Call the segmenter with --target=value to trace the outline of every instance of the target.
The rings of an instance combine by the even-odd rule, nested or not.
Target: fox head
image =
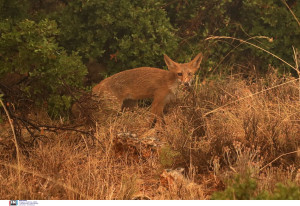
[[[176,73],[177,77],[179,82],[185,86],[191,86],[191,83],[192,85],[194,75],[200,67],[200,66],[202,59],[202,53],[199,53],[193,60],[187,63],[183,63],[183,64],[175,62],[172,60],[166,55],[164,55],[164,59],[169,71]]]

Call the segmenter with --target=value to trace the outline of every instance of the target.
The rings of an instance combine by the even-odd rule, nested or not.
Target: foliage
[[[213,193],[212,199],[217,200],[261,200],[265,199],[274,200],[299,200],[300,196],[300,187],[295,184],[290,183],[289,185],[284,185],[281,183],[276,184],[275,190],[273,192],[269,192],[264,190],[259,192],[256,181],[252,178],[250,173],[244,174],[244,176],[240,174],[236,175],[232,181],[229,181],[227,188],[223,191]]]
[[[241,19],[240,24],[242,24],[245,31],[251,36],[267,36],[272,38],[275,40],[271,43],[267,44],[267,43],[262,46],[273,52],[277,55],[284,59],[293,64],[293,55],[292,46],[299,47],[300,45],[300,27],[295,20],[288,9],[284,5],[280,0],[275,1],[273,0],[260,0],[252,1],[248,0],[243,2],[243,6],[241,12]],[[296,16],[300,17],[300,5],[296,3],[291,1],[290,5],[295,12]],[[267,58],[267,63],[274,65],[279,62],[273,58]],[[257,56],[265,55],[259,50],[255,52]]]
[[[174,30],[169,22],[165,12],[161,7],[161,2],[154,0],[141,0],[129,1],[125,0],[117,1],[93,0],[73,0],[65,8],[52,17],[58,20],[62,32],[59,38],[61,44],[69,51],[79,51],[80,55],[86,58],[97,58],[102,57],[101,62],[107,64],[109,68],[114,72],[141,66],[158,66],[163,65],[163,54],[167,53],[172,55],[172,51],[176,48],[177,40],[174,34]]]
[[[61,115],[71,104],[72,99],[66,91],[66,87],[80,87],[86,71],[81,61],[86,62],[88,58],[96,59],[101,63],[108,67],[108,75],[127,69],[142,66],[164,67],[163,54],[167,54],[177,61],[185,62],[200,51],[204,52],[205,57],[201,67],[214,69],[203,69],[199,72],[220,72],[233,65],[240,68],[248,68],[254,66],[264,73],[269,64],[285,69],[285,65],[270,55],[251,46],[232,39],[204,40],[211,36],[226,36],[245,40],[260,46],[277,55],[293,65],[292,45],[299,50],[300,40],[300,28],[293,16],[282,0],[213,0],[209,1],[187,0],[132,0],[109,1],[101,0],[48,0],[44,1],[26,0],[0,0],[0,53],[0,62],[2,67],[0,71],[0,79],[9,73],[17,73],[27,76],[27,80],[18,86],[26,95],[39,104],[46,102],[52,114]],[[300,3],[294,0],[288,0],[287,4],[299,20],[300,14]],[[260,36],[268,36],[270,41],[256,37]]]
[[[300,200],[300,187],[295,185],[296,184],[291,184],[287,185],[287,186],[280,183],[278,183],[273,194],[271,195],[270,195],[269,199],[280,200]]]
[[[2,66],[0,73],[0,79],[10,73],[17,73],[25,76],[27,80],[21,83],[20,88],[27,96],[38,104],[44,103],[44,101],[48,102],[49,110],[54,116],[63,115],[62,111],[64,111],[70,107],[71,99],[69,96],[65,96],[67,87],[81,87],[83,78],[86,73],[86,69],[82,63],[80,58],[77,53],[73,52],[69,56],[64,49],[57,44],[55,38],[59,33],[56,22],[45,19],[37,23],[30,20],[26,19],[15,24],[10,24],[9,20],[3,20],[0,24],[0,30],[1,34],[0,41],[0,63]],[[62,108],[57,108],[62,106]]]
[[[205,50],[209,59],[205,65],[209,67],[218,67],[219,62],[223,65],[243,64],[250,67],[254,64],[264,72],[267,64],[271,64],[277,67],[283,68],[286,66],[268,54],[262,51],[245,44],[241,45],[239,41],[229,40],[215,40],[205,41],[206,38],[212,36],[225,36],[243,39],[260,46],[277,55],[293,65],[293,55],[292,46],[299,48],[300,42],[300,28],[291,13],[281,0],[236,0],[238,1],[227,0],[197,1],[199,0],[183,1],[185,0],[176,1],[168,0],[165,7],[174,27],[179,29],[177,35],[181,37],[182,41],[180,48],[187,54],[197,50]],[[288,2],[290,7],[298,18],[300,17],[300,4],[293,0]],[[267,36],[273,41],[262,40],[257,38],[252,37]],[[221,70],[219,68],[215,71]]]
[[[250,179],[250,174],[247,174],[245,177],[241,177],[241,175],[236,175],[236,176],[232,182],[229,182],[229,184],[225,190],[220,192],[216,192],[212,195],[212,199],[216,199],[215,200],[219,199],[224,200],[228,199],[235,200],[235,199],[242,200],[248,200],[253,199],[254,195],[255,197],[255,192],[257,188],[257,184],[255,180],[251,178]]]
[[[28,13],[27,12],[30,4],[29,3],[27,0],[0,0],[0,19],[5,19],[11,22],[16,22],[28,17]]]

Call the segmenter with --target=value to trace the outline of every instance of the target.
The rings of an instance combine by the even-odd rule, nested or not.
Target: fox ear
[[[202,53],[200,53],[190,62],[191,66],[197,70],[201,67],[200,66],[203,56]]]
[[[169,70],[173,70],[177,68],[176,65],[178,64],[172,60],[165,54],[164,56],[164,60]]]

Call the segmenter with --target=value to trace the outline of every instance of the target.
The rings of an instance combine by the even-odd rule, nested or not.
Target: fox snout
[[[181,81],[181,84],[186,87],[191,87],[194,81],[193,80],[195,79],[191,78],[186,78],[185,80]]]
[[[190,80],[189,82],[185,82],[182,84],[186,87],[190,87],[192,84],[192,82]]]
[[[179,84],[184,85],[182,86],[188,87],[192,86],[192,85],[194,81],[194,72],[187,71],[189,72],[184,71],[182,72],[177,73]]]

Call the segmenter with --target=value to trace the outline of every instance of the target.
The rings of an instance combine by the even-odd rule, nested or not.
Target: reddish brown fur
[[[157,117],[162,118],[163,114],[163,110],[165,106],[174,95],[177,86],[181,83],[190,85],[194,74],[199,69],[202,58],[202,54],[200,53],[190,63],[180,64],[175,62],[165,55],[165,61],[168,67],[169,71],[156,68],[146,67],[137,68],[120,72],[102,81],[92,89],[93,95],[98,97],[102,96],[104,92],[108,92],[112,96],[116,97],[119,102],[122,103],[122,108],[134,106],[133,102],[128,100],[136,100],[149,98],[153,99],[151,107],[151,112]],[[157,121],[155,117],[154,122]]]

